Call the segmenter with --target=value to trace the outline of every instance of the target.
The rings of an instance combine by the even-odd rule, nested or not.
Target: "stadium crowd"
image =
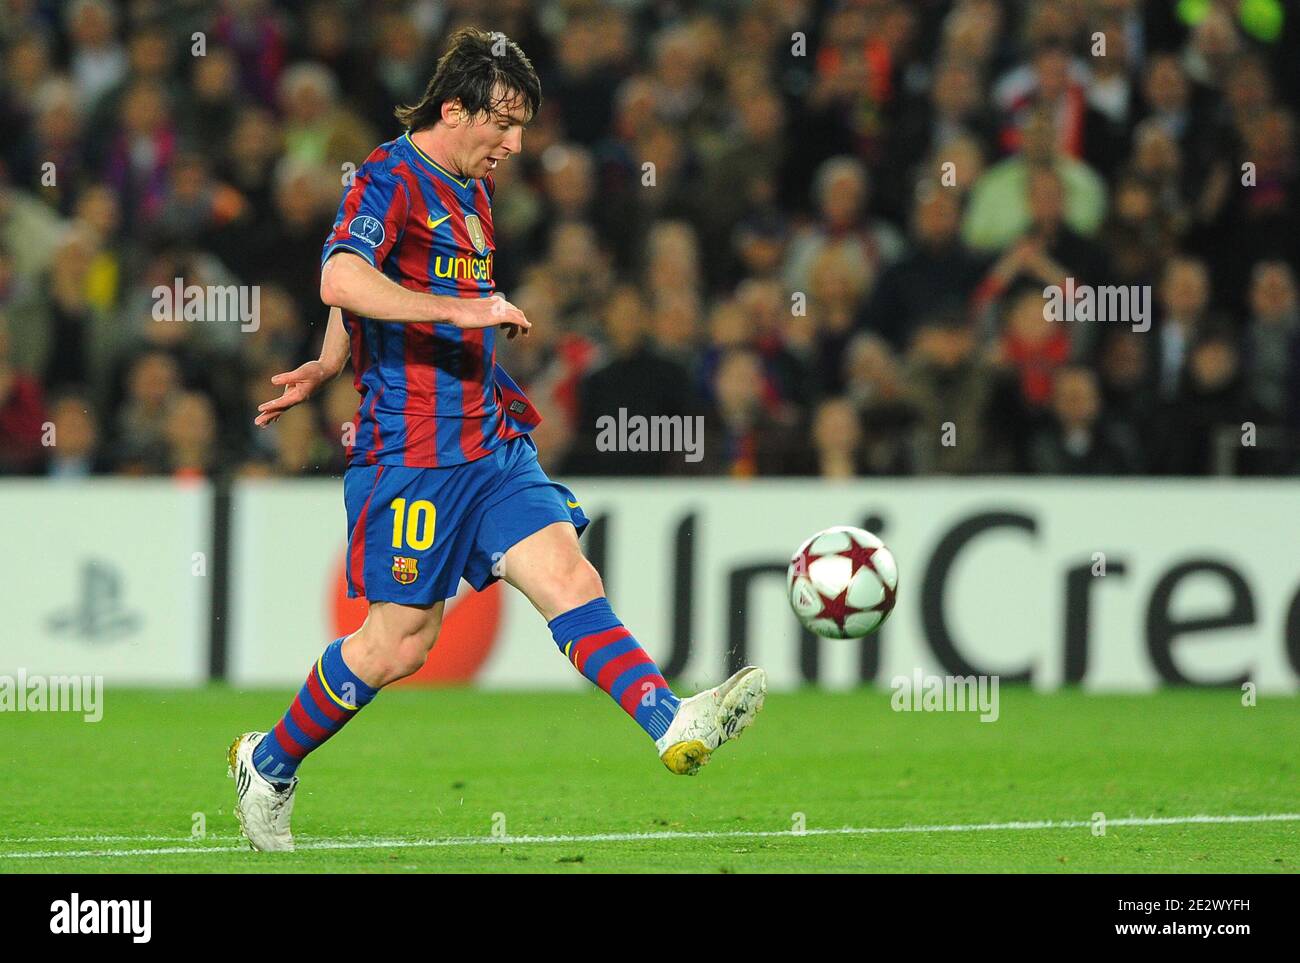
[[[467,23],[507,33],[532,57],[545,100],[517,156],[495,173],[496,286],[533,321],[531,337],[500,341],[498,358],[544,413],[536,436],[545,468],[561,474],[861,475],[946,473],[1129,474],[1289,473],[1300,466],[1300,232],[1296,118],[1300,88],[1300,14],[1282,0],[712,0],[420,0],[360,2],[0,0],[0,473],[78,477],[90,474],[233,476],[341,473],[341,427],[357,410],[350,372],[266,430],[252,427],[257,404],[277,394],[269,378],[317,355],[327,316],[318,294],[320,253],[349,176],[376,145],[400,134],[392,108],[418,99],[449,31]],[[598,451],[596,419],[620,412],[704,417],[704,456]],[[161,311],[155,288],[255,285],[257,324]],[[1044,288],[1073,284],[1123,287],[1134,295],[1123,318],[1049,320]]]

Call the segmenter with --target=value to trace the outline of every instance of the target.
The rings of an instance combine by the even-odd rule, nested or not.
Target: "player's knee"
[[[432,647],[432,640],[421,634],[393,637],[380,644],[371,656],[371,671],[383,680],[384,686],[416,673],[423,666]]]
[[[573,609],[605,594],[602,580],[597,570],[581,553],[577,553],[575,558],[565,565],[557,575],[554,585],[555,591],[554,606],[557,614]]]
[[[415,629],[391,627],[366,626],[358,635],[363,645],[362,656],[369,676],[381,680],[380,685],[386,685],[415,673],[423,666],[437,637],[440,624],[440,620],[431,620]]]
[[[425,663],[436,637],[436,632],[433,638],[423,634],[404,637],[397,645],[393,654],[391,668],[396,678],[403,678],[419,671]]]

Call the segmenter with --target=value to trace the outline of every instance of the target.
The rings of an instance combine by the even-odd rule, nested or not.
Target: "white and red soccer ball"
[[[894,607],[898,580],[896,563],[891,553],[879,538],[865,530],[848,526],[836,526],[817,533],[802,543],[792,559],[786,576],[791,607],[803,625],[817,635],[834,639],[857,638],[870,634],[882,624]]]

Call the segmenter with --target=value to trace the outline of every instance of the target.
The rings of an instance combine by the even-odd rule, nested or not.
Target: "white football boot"
[[[259,732],[248,732],[238,737],[227,750],[228,775],[236,780],[237,799],[234,810],[243,834],[255,851],[291,851],[294,847],[290,823],[298,780],[295,776],[287,789],[279,791],[257,770],[252,760],[253,750],[267,734]]]
[[[767,688],[765,671],[760,668],[747,665],[720,685],[683,700],[668,730],[655,744],[661,759],[669,770],[675,774],[694,775],[709,761],[712,752],[728,740],[738,737],[752,722],[763,705]]]

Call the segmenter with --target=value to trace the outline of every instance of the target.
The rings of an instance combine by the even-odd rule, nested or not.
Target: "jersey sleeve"
[[[337,216],[323,249],[321,265],[333,254],[344,249],[362,257],[378,269],[403,233],[410,206],[406,183],[382,162],[368,160],[357,172],[354,182],[342,199]]]

